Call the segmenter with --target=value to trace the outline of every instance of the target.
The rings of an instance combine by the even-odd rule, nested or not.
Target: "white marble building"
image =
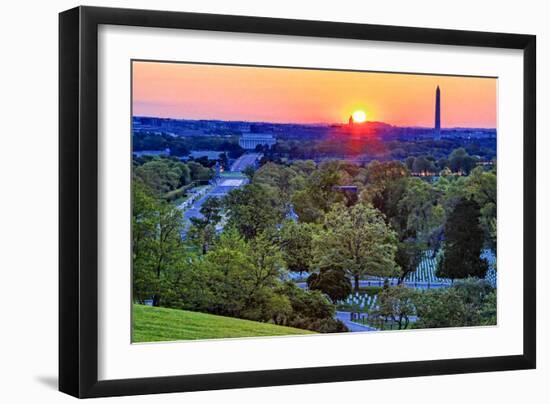
[[[239,144],[243,149],[250,150],[254,150],[257,145],[266,145],[271,146],[275,144],[276,140],[272,134],[260,133],[243,133],[239,140]]]

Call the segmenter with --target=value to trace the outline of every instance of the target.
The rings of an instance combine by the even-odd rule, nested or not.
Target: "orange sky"
[[[346,122],[350,114],[357,109],[365,110],[368,121],[380,121],[399,126],[434,126],[435,89],[438,84],[441,89],[441,115],[442,127],[496,127],[496,79],[423,75],[333,71],[275,68],[228,66],[177,63],[133,62],[133,115],[138,116],[149,116],[194,119],[207,119],[311,123],[329,123]]]

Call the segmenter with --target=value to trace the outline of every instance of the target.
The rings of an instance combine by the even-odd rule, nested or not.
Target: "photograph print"
[[[363,332],[412,332],[423,329],[497,326],[497,77],[485,77],[337,70],[132,60],[132,343]]]

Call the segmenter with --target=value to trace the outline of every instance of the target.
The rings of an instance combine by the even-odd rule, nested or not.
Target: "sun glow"
[[[367,117],[365,112],[361,110],[356,110],[358,111],[353,112],[352,116],[354,124],[355,123],[360,123],[365,122]]]

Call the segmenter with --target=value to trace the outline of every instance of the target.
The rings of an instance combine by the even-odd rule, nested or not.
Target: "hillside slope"
[[[246,320],[189,311],[145,306],[135,304],[133,308],[133,329],[132,342],[141,342],[168,341],[224,338],[310,334],[314,332],[305,330]]]

